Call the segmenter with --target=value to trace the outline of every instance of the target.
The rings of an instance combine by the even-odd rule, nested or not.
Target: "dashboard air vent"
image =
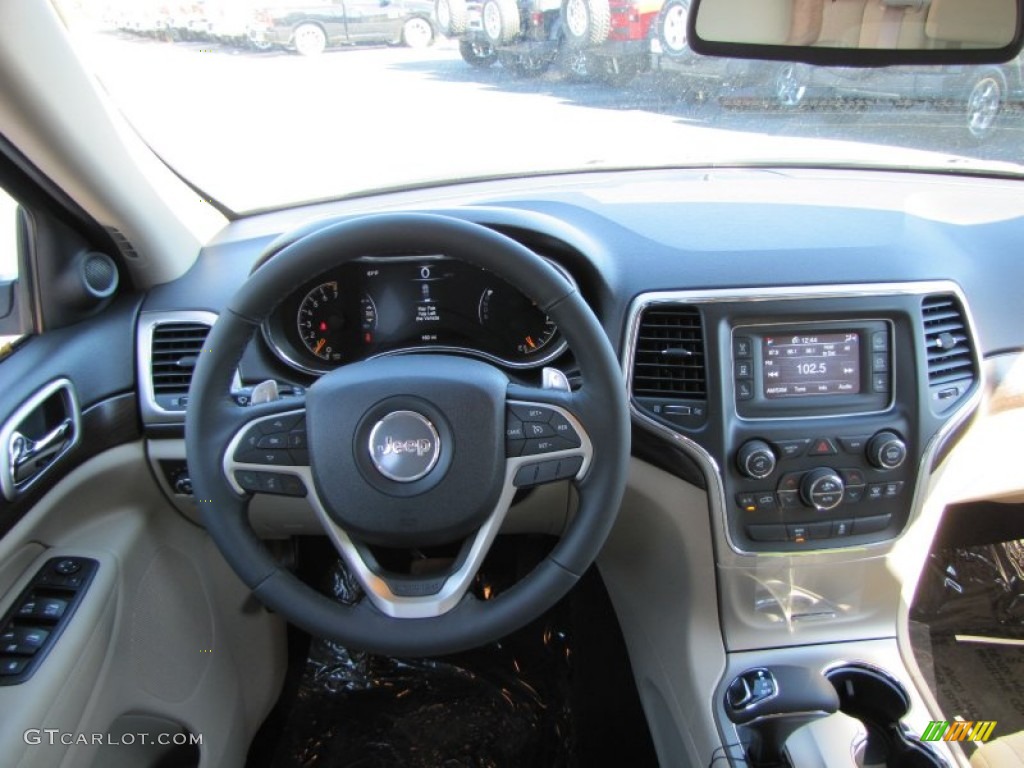
[[[180,397],[187,394],[195,365],[210,328],[207,324],[192,322],[167,322],[153,327],[150,372],[154,395],[159,406],[165,409],[183,409],[184,404],[180,402]]]
[[[970,387],[977,375],[969,334],[963,309],[955,296],[948,294],[926,296],[922,303],[922,314],[927,362],[927,373],[933,404],[946,406],[959,399]]]
[[[683,305],[656,305],[645,310],[641,318],[637,337],[632,376],[633,395],[642,398],[704,400],[706,396],[705,358],[701,316],[696,308]]]

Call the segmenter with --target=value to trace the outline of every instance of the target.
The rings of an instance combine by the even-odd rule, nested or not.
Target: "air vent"
[[[927,373],[933,404],[945,407],[960,399],[970,387],[977,375],[971,341],[962,307],[954,295],[944,294],[924,297],[922,304],[922,313],[927,361]]]
[[[683,305],[656,305],[645,310],[642,315],[636,340],[632,377],[632,393],[639,403],[648,410],[682,424],[696,424],[704,421],[706,390],[705,359],[701,315],[696,308]]]
[[[153,328],[150,372],[154,396],[159,407],[170,410],[182,410],[185,404],[181,399],[188,391],[196,361],[211,327],[203,323],[187,322],[160,323]]]

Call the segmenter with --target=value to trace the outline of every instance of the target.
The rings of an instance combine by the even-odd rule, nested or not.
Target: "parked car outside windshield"
[[[1022,84],[1019,59],[1000,65],[853,70],[702,57],[691,51],[684,32],[688,0],[625,2],[618,0],[344,0],[323,3],[211,0],[185,13],[161,3],[58,0],[58,6],[78,46],[113,103],[164,161],[222,208],[241,212],[460,180],[524,176],[550,172],[720,164],[854,166],[1020,172]],[[217,21],[208,29],[196,21],[199,17]]]

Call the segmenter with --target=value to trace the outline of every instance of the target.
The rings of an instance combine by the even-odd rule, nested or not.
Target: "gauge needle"
[[[314,349],[314,354],[319,354],[322,349],[326,343],[326,338],[321,338],[317,343]]]
[[[531,336],[527,336],[525,340],[529,347],[532,349],[536,346]]]

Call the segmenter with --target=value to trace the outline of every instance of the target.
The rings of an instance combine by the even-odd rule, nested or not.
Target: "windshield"
[[[1019,58],[1003,65],[848,69],[701,57],[689,50],[684,29],[689,0],[279,0],[210,0],[194,3],[94,0],[65,0],[57,4],[88,67],[139,134],[175,171],[226,208],[240,212],[460,180],[582,170],[734,164],[844,166],[1019,172],[1022,86]],[[924,27],[923,11],[907,11],[903,24]]]

